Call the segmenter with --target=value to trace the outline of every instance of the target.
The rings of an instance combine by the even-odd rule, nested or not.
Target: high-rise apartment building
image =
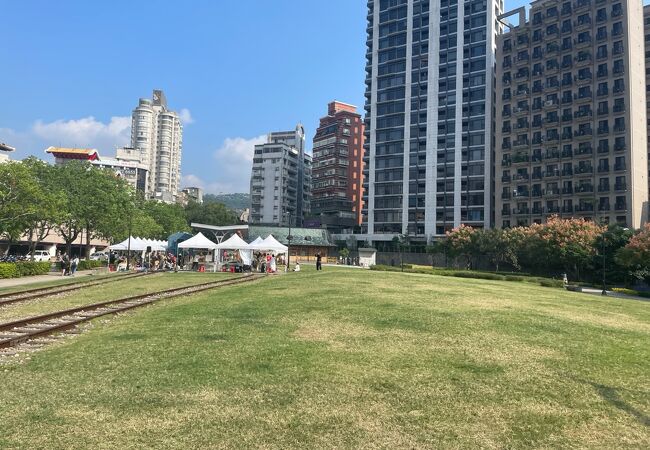
[[[362,161],[363,153],[363,123],[360,116],[356,111],[356,107],[342,102],[335,101],[328,104],[328,115],[321,118],[313,141],[312,194],[312,213],[324,228],[338,232],[350,230],[361,224],[363,185]]]
[[[364,176],[365,194],[364,221],[369,235],[406,234],[424,239],[442,235],[448,230],[461,224],[482,228],[492,225],[491,208],[492,204],[491,183],[493,136],[491,124],[496,36],[501,29],[497,17],[503,9],[502,0],[473,0],[462,2],[451,0],[368,0],[366,88],[366,147]]]
[[[147,196],[167,202],[175,201],[180,185],[181,172],[182,138],[183,129],[178,113],[168,110],[166,97],[161,90],[154,90],[152,99],[141,98],[132,115],[131,146],[139,151],[141,162],[149,167],[149,177],[147,189]]]
[[[250,222],[254,224],[269,224],[301,226],[305,217],[310,211],[312,157],[305,153],[305,135],[303,126],[299,124],[294,131],[271,132],[267,137],[267,143],[255,145],[251,181],[251,203]]]
[[[574,217],[638,227],[645,221],[648,192],[647,142],[642,7],[640,1],[600,0],[540,0],[532,3],[528,22],[523,8],[513,12],[520,16],[519,23],[500,36],[497,46],[496,167],[496,226],[503,227],[543,222],[551,215]]]

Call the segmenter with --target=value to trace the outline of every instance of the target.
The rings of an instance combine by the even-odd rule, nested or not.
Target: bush
[[[564,288],[564,284],[563,280],[545,279],[539,279],[539,284],[544,287]]]
[[[80,260],[77,270],[88,270],[100,267],[106,266],[106,262],[105,261],[93,260]],[[57,262],[56,265],[56,270],[59,271],[61,270],[61,263]]]
[[[468,278],[482,279],[489,280],[498,280],[502,281],[506,278],[502,276],[490,273],[479,272],[465,271],[459,271],[454,273],[451,275],[455,277]]]
[[[613,288],[612,290],[615,292],[622,293],[628,295],[645,297],[646,298],[650,298],[650,292],[646,292],[638,291],[632,289],[622,288]]]
[[[509,281],[522,282],[525,280],[524,277],[520,276],[510,275],[506,275],[505,278],[506,281]]]
[[[0,278],[16,278],[24,276],[48,274],[52,265],[48,262],[39,262],[21,261],[14,263],[0,263]]]

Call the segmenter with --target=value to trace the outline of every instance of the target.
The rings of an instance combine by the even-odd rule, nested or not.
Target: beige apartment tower
[[[505,227],[544,222],[550,216],[577,217],[638,228],[648,219],[648,164],[645,78],[642,5],[640,1],[584,0],[573,1],[539,0],[532,3],[527,21],[524,8],[502,15],[505,24],[519,16],[519,23],[515,26],[509,25],[497,41],[495,151],[495,226]]]

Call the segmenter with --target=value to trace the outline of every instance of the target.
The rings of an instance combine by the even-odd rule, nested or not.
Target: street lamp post
[[[292,218],[291,211],[287,209],[286,213],[288,217],[288,227],[289,229],[287,239],[288,244],[287,247],[287,260],[285,270],[287,273],[290,269],[290,249],[292,237],[291,232],[291,224]]]
[[[602,243],[601,247],[602,257],[602,290],[601,295],[603,296],[607,296],[606,283],[606,244],[605,246],[606,231],[604,231],[602,237]]]

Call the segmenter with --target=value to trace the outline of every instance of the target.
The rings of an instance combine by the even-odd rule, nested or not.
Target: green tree
[[[490,229],[488,230],[483,230],[477,233],[477,239],[478,251],[489,258],[490,262],[495,266],[497,273],[501,263],[507,263],[516,269],[520,268],[517,255],[517,247],[518,241],[509,230],[497,229]]]
[[[185,213],[188,223],[200,223],[218,226],[225,225],[231,225],[239,223],[238,216],[231,210],[221,203],[211,202],[200,204],[196,202],[189,202],[185,209]]]
[[[142,211],[154,220],[160,227],[160,231],[158,235],[154,236],[146,236],[150,238],[163,239],[167,239],[169,235],[181,231],[190,231],[183,207],[177,204],[169,204],[153,201],[146,201],[142,207]]]
[[[33,258],[34,251],[37,245],[45,239],[48,235],[56,226],[62,217],[63,203],[64,203],[63,194],[55,189],[55,184],[54,180],[56,167],[48,164],[34,157],[24,159],[23,163],[31,173],[38,185],[37,195],[33,196],[31,205],[34,206],[34,214],[27,216],[24,226],[23,234],[28,237],[29,245],[29,251]]]
[[[40,197],[41,190],[38,182],[28,167],[20,162],[7,162],[0,165],[0,235],[11,241],[18,239],[26,228],[26,224],[32,219],[37,212],[38,206],[36,199]]]

